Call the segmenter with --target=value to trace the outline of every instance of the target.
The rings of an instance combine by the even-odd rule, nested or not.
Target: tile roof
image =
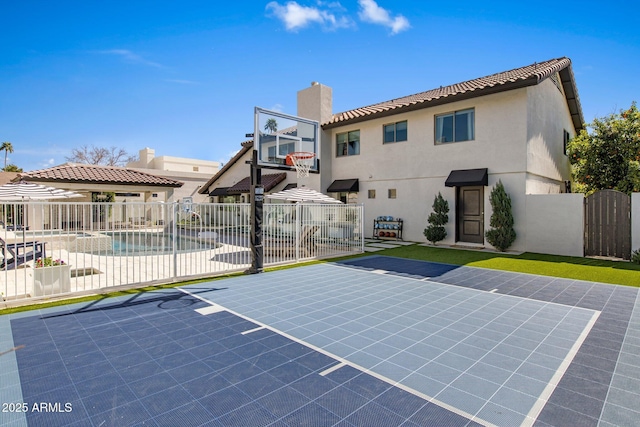
[[[138,185],[151,186],[174,187],[180,187],[184,184],[179,181],[134,170],[118,167],[67,163],[65,164],[45,169],[26,172],[20,174],[21,178],[33,182],[39,181],[44,182],[90,183],[99,184]]]
[[[268,192],[285,179],[287,175],[285,171],[281,173],[263,175],[261,176],[262,184],[264,188],[265,192]],[[228,194],[232,194],[249,193],[251,184],[250,177],[246,177],[228,189]]]
[[[18,177],[19,173],[15,172],[8,172],[0,171],[0,185],[3,185],[7,183],[11,182]]]
[[[210,190],[209,191],[209,187],[220,177],[229,169],[243,157],[247,152],[253,148],[253,140],[249,140],[241,143],[242,147],[223,167],[202,186],[198,191],[199,194],[208,194]]]
[[[556,73],[561,73],[561,79],[574,122],[578,129],[582,127],[583,123],[582,113],[571,69],[571,62],[568,57],[558,58],[463,82],[430,90],[424,92],[334,114],[330,120],[321,126],[325,129],[371,119],[452,102],[460,100],[538,84]]]

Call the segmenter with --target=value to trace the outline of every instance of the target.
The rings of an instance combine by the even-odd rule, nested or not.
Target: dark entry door
[[[484,243],[484,214],[483,210],[484,202],[484,186],[466,186],[464,187],[457,187],[457,241],[464,242],[482,244]]]

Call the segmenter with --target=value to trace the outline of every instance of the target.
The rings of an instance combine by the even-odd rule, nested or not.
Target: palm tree
[[[4,169],[5,168],[6,170],[7,162],[7,157],[8,153],[13,153],[14,151],[12,144],[9,142],[3,142],[1,146],[0,147],[0,151],[5,151]]]
[[[264,129],[266,131],[271,131],[271,133],[275,133],[277,131],[278,125],[276,119],[272,118],[269,118],[266,122]]]

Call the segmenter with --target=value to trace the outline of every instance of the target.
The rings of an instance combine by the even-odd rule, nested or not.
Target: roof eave
[[[181,182],[169,183],[153,183],[131,182],[123,182],[96,180],[72,180],[66,179],[44,178],[25,176],[24,179],[33,182],[65,183],[72,184],[84,184],[107,185],[137,186],[162,187],[166,187],[177,188],[181,187],[185,184]]]
[[[561,82],[574,127],[575,131],[577,133],[584,128],[584,118],[578,94],[577,87],[575,83],[575,78],[571,66],[563,68],[559,73]]]
[[[361,116],[337,122],[327,123],[321,126],[323,130],[339,127],[379,118],[386,117],[412,111],[414,111],[464,100],[526,87],[536,85],[540,82],[537,76],[532,76],[526,79],[519,80],[477,90],[464,92],[448,96],[430,100],[401,107]]]

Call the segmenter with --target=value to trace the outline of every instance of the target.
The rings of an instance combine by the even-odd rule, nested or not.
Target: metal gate
[[[630,198],[627,194],[614,190],[603,190],[588,196],[585,200],[585,256],[597,256],[621,258],[626,260],[630,260],[631,250],[631,237]]]

